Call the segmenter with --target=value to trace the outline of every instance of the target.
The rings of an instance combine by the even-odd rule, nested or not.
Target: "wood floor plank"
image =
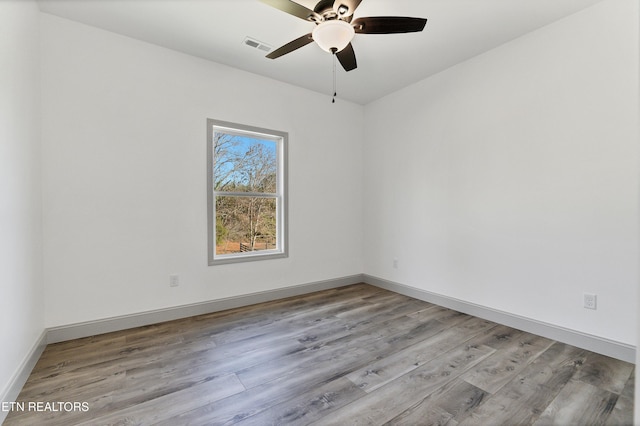
[[[397,378],[415,369],[459,345],[475,335],[489,328],[495,327],[494,323],[471,317],[464,322],[444,329],[430,338],[425,339],[385,357],[347,375],[352,382],[367,392],[371,392]]]
[[[403,412],[409,407],[413,406],[430,394],[457,377],[469,368],[491,355],[495,350],[485,346],[479,347],[463,345],[435,359],[383,386],[355,401],[339,409],[322,419],[316,424],[341,426],[345,425],[381,425],[391,420]]]
[[[484,333],[482,338],[474,339],[475,344],[485,345],[493,348],[499,351],[507,350],[514,345],[517,345],[524,333],[523,331],[517,330],[507,326],[498,324],[493,328]]]
[[[325,425],[389,424],[418,425],[499,425],[591,422],[595,424],[616,425],[632,424],[635,374],[633,365],[371,286],[359,284],[209,314],[48,345],[18,397],[18,402],[86,401],[90,411],[64,412],[10,411],[3,425],[167,425]]]
[[[581,381],[595,386],[613,393],[620,394],[622,391],[633,370],[633,365],[622,361],[613,359],[609,357],[591,352],[587,356],[581,368],[577,373],[576,378]]]
[[[507,383],[513,379],[513,376],[521,371],[554,343],[552,340],[526,333],[523,333],[519,336],[517,344],[512,344],[505,350],[497,352],[482,363],[463,375],[462,379],[475,386],[489,393],[494,394]]]
[[[163,353],[163,349],[169,350],[173,348],[185,352],[184,339],[180,335],[179,328],[173,325],[169,325],[173,333],[163,333],[154,341],[150,340],[142,342],[137,340],[130,344],[125,336],[112,340],[107,334],[103,339],[96,337],[89,339],[81,339],[74,351],[65,345],[58,348],[54,345],[45,352],[38,362],[26,386],[37,386],[39,378],[50,384],[63,370],[66,374],[71,371],[80,372],[84,370],[108,367],[125,364],[138,355],[154,356]],[[134,329],[134,333],[139,330]]]
[[[635,377],[635,370],[634,370],[628,380],[619,397],[613,410],[604,425],[611,426],[620,426],[633,425],[634,399]]]
[[[390,421],[389,424],[402,424],[406,425],[427,424],[442,424],[453,425],[462,420],[487,399],[490,394],[458,378],[451,384],[447,385],[430,395],[418,404]],[[478,335],[474,336],[473,340],[468,342],[471,345],[484,345],[496,349],[495,353],[468,371],[470,372],[480,370],[486,365],[494,363],[490,360],[498,354],[507,352],[514,347],[519,348],[522,340],[528,340],[527,333],[502,325],[498,325]],[[460,386],[452,391],[450,386]],[[462,375],[464,378],[469,372]]]
[[[102,415],[114,411],[122,411],[145,403],[168,394],[176,394],[186,389],[193,388],[210,381],[214,378],[231,374],[226,372],[223,364],[203,362],[195,365],[186,364],[184,359],[152,364],[154,368],[149,369],[149,365],[144,365],[144,360],[139,360],[141,366],[119,374],[120,381],[109,387],[102,383],[98,383],[93,389],[89,389],[90,384],[77,384],[86,379],[82,377],[68,383],[74,391],[67,393],[68,397],[89,402],[91,406],[91,411],[94,416]],[[43,396],[26,394],[25,397],[34,400],[42,400]],[[109,398],[93,398],[102,394],[109,394]],[[206,361],[206,355],[202,357]]]
[[[570,380],[567,384],[547,407],[540,417],[535,421],[534,425],[563,425],[572,423],[582,425],[597,425],[604,424],[612,411],[618,399],[618,395],[589,384],[576,380]]]
[[[125,374],[120,373],[104,378],[98,383],[86,383],[76,384],[72,382],[61,388],[53,388],[42,394],[21,393],[17,401],[27,404],[32,403],[40,403],[68,401],[77,402],[86,402],[89,406],[92,414],[99,413],[100,409],[111,404],[114,391],[121,389]],[[26,425],[31,426],[37,424],[47,425],[55,422],[55,418],[60,416],[60,413],[35,412],[28,410],[11,412],[3,425]],[[67,414],[62,417],[61,424],[71,425],[75,424],[74,419],[81,419],[87,415],[81,411]]]
[[[78,424],[84,426],[119,424],[137,425],[142,424],[153,424],[180,414],[202,405],[212,403],[234,394],[241,393],[245,389],[234,374],[218,377],[181,390],[165,394],[112,414],[92,419]]]
[[[124,369],[118,366],[98,366],[94,365],[81,369],[74,369],[69,372],[64,372],[52,377],[48,380],[38,378],[35,382],[23,387],[22,394],[34,400],[44,399],[61,392],[65,392],[71,395],[75,393],[85,393],[89,395],[93,394],[92,388],[96,388],[97,393],[104,392],[111,388],[119,387],[125,379]]]
[[[210,403],[236,393],[241,392],[245,389],[233,374],[219,377],[212,377],[193,386],[183,388],[177,391],[160,394],[155,398],[144,397],[139,403],[122,406],[114,402],[109,398],[101,404],[102,410],[98,409],[96,401],[88,401],[91,415],[88,419],[86,413],[79,411],[43,413],[39,416],[38,424],[51,426],[83,425],[88,426],[118,424],[122,425],[145,424],[150,424],[169,416],[176,415],[200,405],[207,399]],[[25,417],[23,421],[19,419],[15,424],[34,426],[33,419]]]
[[[192,318],[195,330],[202,332],[202,336],[211,337],[228,330],[239,330],[243,327],[254,327],[274,322],[306,311],[313,312],[318,307],[325,307],[336,303],[340,305],[346,303],[350,300],[357,305],[363,296],[372,294],[365,285],[357,284],[356,285],[298,296],[264,303],[201,315]],[[378,289],[373,292],[375,294],[383,290]]]
[[[361,312],[362,316],[353,318],[337,317],[335,322],[326,322],[325,326],[302,329],[296,337],[298,341],[310,348],[315,348],[338,341],[341,339],[350,339],[350,336],[355,336],[363,334],[367,334],[376,327],[384,327],[388,324],[393,324],[389,321],[398,321],[409,326],[419,324],[422,322],[410,320],[412,318],[405,318],[405,313],[414,311],[416,305],[415,300],[409,304],[398,301],[390,305],[384,309],[378,309],[367,313]]]
[[[161,423],[168,426],[177,424],[184,425],[190,424],[197,425],[213,425],[232,424],[255,415],[283,403],[287,403],[303,394],[311,392],[341,377],[336,371],[347,368],[343,362],[338,363],[334,362],[322,366],[310,365],[309,370],[304,374],[287,374],[255,387],[247,389],[245,392],[197,409]]]
[[[126,380],[130,382],[143,383],[147,381],[157,381],[159,377],[169,380],[183,376],[191,371],[198,371],[218,374],[233,373],[239,370],[295,354],[307,348],[296,341],[289,341],[281,344],[249,350],[242,354],[236,354],[229,356],[219,357],[219,347],[210,348],[189,354],[179,359],[168,358],[146,364],[142,364],[126,370]]]
[[[458,378],[438,389],[416,404],[406,410],[385,424],[385,426],[398,426],[402,425],[406,426],[425,425],[454,425],[467,416],[478,406],[484,401],[488,393]]]
[[[272,381],[210,404],[203,404],[199,407],[192,410],[157,423],[164,426],[185,425],[224,425],[233,424],[244,419],[262,412],[274,406],[292,399],[322,384],[312,380],[302,375],[290,375]]]
[[[47,379],[56,375],[62,370],[66,371],[77,363],[79,366],[92,364],[96,362],[96,353],[101,353],[108,357],[110,353],[118,354],[126,343],[126,336],[121,336],[113,339],[106,337],[103,339],[95,338],[77,339],[75,346],[69,344],[69,342],[48,345],[31,373],[30,377],[34,381],[39,378]],[[86,351],[79,351],[81,347],[91,348]],[[81,363],[82,359],[86,362]]]
[[[409,317],[425,321],[432,319],[438,319],[443,322],[454,324],[469,318],[470,316],[466,314],[443,307],[435,305],[428,305],[427,307],[412,313],[408,314]]]
[[[587,351],[559,343],[555,343],[496,393],[488,399],[469,416],[459,423],[462,425],[517,424],[532,424],[560,392],[584,362],[587,355]]]
[[[308,424],[325,416],[329,413],[362,397],[364,392],[347,379],[342,377],[319,386],[286,401],[236,423],[239,426],[258,426],[292,424]]]
[[[427,323],[421,323],[406,317],[399,317],[351,334],[321,345],[314,346],[305,351],[242,370],[237,372],[240,379],[247,388],[251,388],[255,386],[286,375],[297,374],[306,374],[311,369],[327,368],[327,374],[336,374],[344,369],[343,367],[334,372],[335,367],[343,364],[362,363],[362,357],[374,354],[381,356],[413,344],[417,336],[425,338],[444,329],[445,325],[435,320]],[[341,363],[337,364],[335,359],[341,359]]]
[[[352,310],[354,304],[360,305],[364,305],[364,302],[359,302],[356,297],[343,300],[337,300],[325,305],[314,306],[313,309],[298,310],[284,315],[279,313],[275,315],[269,315],[268,318],[262,321],[256,321],[246,324],[222,327],[216,333],[211,336],[218,345],[242,340],[259,336],[286,336],[298,333],[301,327],[313,324],[324,319],[328,319],[339,316],[342,313]]]

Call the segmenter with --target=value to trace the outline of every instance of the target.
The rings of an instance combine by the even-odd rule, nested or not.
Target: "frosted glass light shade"
[[[343,50],[352,40],[355,34],[354,28],[348,23],[344,21],[335,19],[323,22],[316,26],[312,32],[312,38],[324,51],[331,52],[333,48],[337,51]]]

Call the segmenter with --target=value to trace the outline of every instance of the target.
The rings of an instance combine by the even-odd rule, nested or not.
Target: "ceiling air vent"
[[[272,46],[247,36],[244,40],[243,43],[248,46],[266,52],[268,52],[272,50]]]

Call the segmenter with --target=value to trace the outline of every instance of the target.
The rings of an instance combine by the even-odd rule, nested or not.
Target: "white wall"
[[[0,272],[0,336],[3,342],[0,346],[0,401],[8,396],[9,386],[16,378],[19,369],[44,331],[42,272],[42,227],[41,223],[42,201],[40,166],[40,110],[38,10],[34,2],[12,1],[0,1]]]
[[[368,105],[365,109],[365,220],[364,245],[365,273],[427,291],[635,346],[638,273],[638,39],[637,2],[607,0]],[[582,308],[584,292],[599,294],[597,311]],[[398,269],[392,267],[392,258],[398,258]]]
[[[345,102],[331,103],[329,97],[80,24],[42,14],[43,54],[44,262],[46,282],[46,325],[50,327],[217,299],[362,273],[361,201],[362,171],[361,163],[363,107]],[[206,122],[207,117],[289,132],[290,258],[210,267],[207,262],[206,169]],[[169,288],[168,274],[180,274],[181,287]]]

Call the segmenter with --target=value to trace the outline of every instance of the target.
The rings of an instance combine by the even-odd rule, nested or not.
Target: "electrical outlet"
[[[179,286],[180,282],[179,279],[179,275],[169,275],[169,286],[171,287],[175,287]]]
[[[597,295],[595,294],[584,293],[584,308],[589,309],[596,310],[597,308]]]
[[[393,267],[394,269],[398,269],[398,260],[399,259],[395,258],[393,260]]]

